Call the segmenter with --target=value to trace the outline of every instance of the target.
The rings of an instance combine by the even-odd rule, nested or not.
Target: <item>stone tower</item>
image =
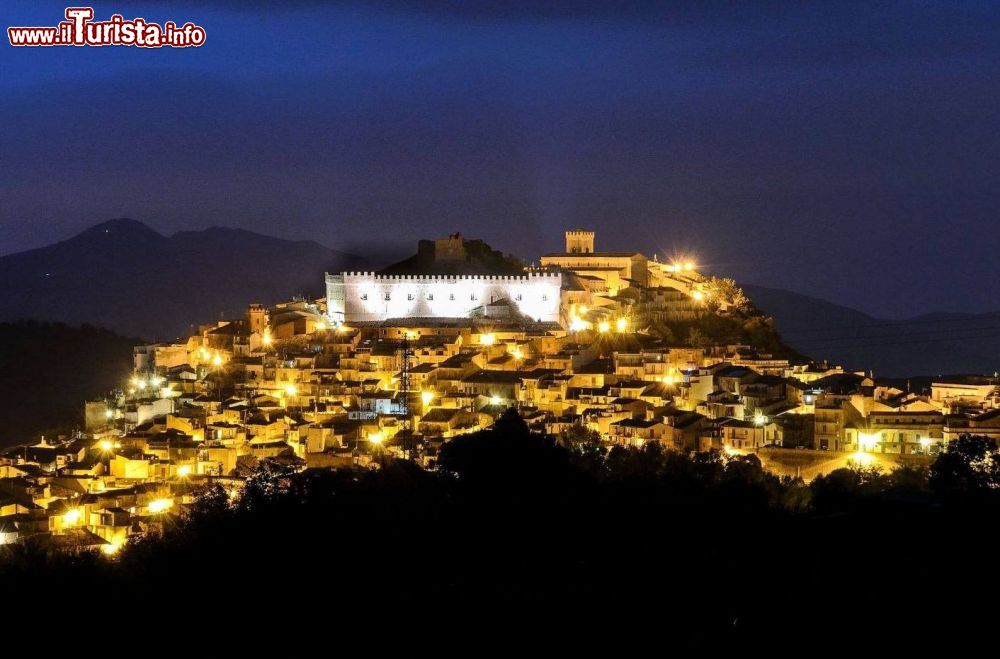
[[[566,252],[573,254],[581,253],[582,254],[589,254],[594,252],[594,241],[595,235],[594,231],[582,230],[570,230],[565,232],[566,240]]]
[[[268,323],[267,311],[264,305],[254,303],[248,306],[247,313],[247,319],[250,332],[263,333]]]
[[[434,259],[438,262],[460,262],[466,260],[465,240],[460,232],[448,236],[448,237],[435,240],[435,248]]]

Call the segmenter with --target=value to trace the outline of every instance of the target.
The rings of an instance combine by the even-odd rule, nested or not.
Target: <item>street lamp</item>
[[[149,512],[153,514],[157,514],[162,513],[170,509],[173,505],[173,500],[166,498],[160,498],[149,502],[147,507]]]

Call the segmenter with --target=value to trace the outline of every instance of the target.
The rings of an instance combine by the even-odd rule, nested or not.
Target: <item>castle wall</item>
[[[327,312],[333,322],[367,322],[410,317],[447,318],[468,317],[473,309],[505,298],[516,305],[521,313],[532,319],[547,322],[558,322],[560,313],[561,273],[529,273],[517,276],[422,276],[412,275],[384,276],[373,273],[350,272],[326,276],[327,300]]]

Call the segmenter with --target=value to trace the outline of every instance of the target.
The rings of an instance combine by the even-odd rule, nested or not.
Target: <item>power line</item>
[[[883,337],[889,340],[871,340],[854,344],[841,344],[829,343],[807,344],[794,347],[800,351],[818,351],[826,349],[853,349],[878,346],[919,344],[924,343],[940,343],[953,342],[957,340],[1000,338],[1000,331],[992,331],[986,334],[927,338],[908,340],[890,337]]]
[[[830,331],[889,328],[889,327],[949,323],[965,323],[1000,319],[1000,313],[989,313],[967,317],[915,320],[888,321],[864,324],[814,327],[792,330],[781,330],[781,335],[792,334],[801,334]]]
[[[912,332],[847,335],[836,335],[824,337],[814,337],[807,339],[803,339],[804,342],[825,344],[842,341],[863,341],[873,339],[877,340],[884,339],[894,340],[918,337],[939,337],[945,339],[957,339],[964,338],[969,333],[989,332],[1000,331],[1000,325],[989,326],[919,331]]]

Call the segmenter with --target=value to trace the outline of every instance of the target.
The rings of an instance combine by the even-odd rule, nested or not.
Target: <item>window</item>
[[[385,293],[385,301],[390,301],[391,297],[390,293],[386,292],[388,293]]]
[[[360,298],[362,301],[366,301],[368,300],[368,296],[365,292],[365,294],[361,294]]]
[[[541,299],[542,299],[543,302],[547,302],[548,300],[548,296],[547,294],[543,294]]]
[[[407,299],[408,301],[412,301],[415,299],[413,294],[411,293],[409,294],[407,294]]]
[[[431,293],[426,295],[428,296],[426,297],[427,301],[433,301],[434,299],[434,295]]]
[[[515,296],[515,300],[518,302],[522,301],[522,294],[518,294]]]

